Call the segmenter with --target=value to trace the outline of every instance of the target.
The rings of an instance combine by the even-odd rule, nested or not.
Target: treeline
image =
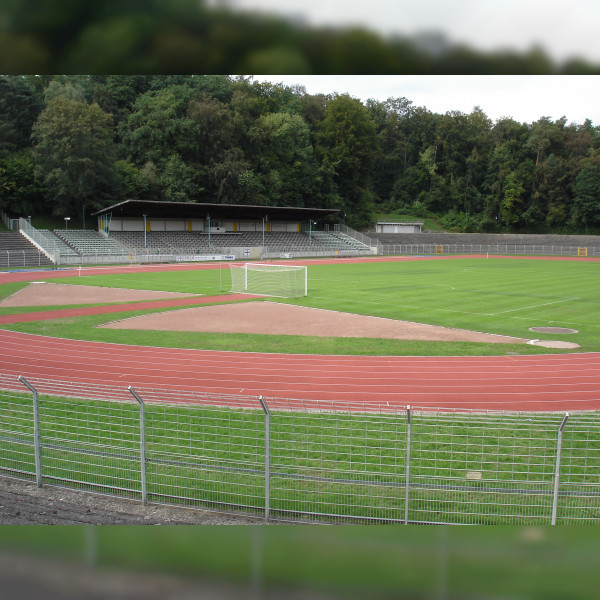
[[[303,88],[260,82],[245,77],[159,75],[155,76],[25,76],[0,76],[0,207],[13,216],[50,214],[83,219],[85,214],[127,198],[173,201],[340,208],[340,219],[357,228],[371,225],[375,213],[409,213],[415,216],[438,215],[447,229],[458,231],[538,231],[595,232],[600,226],[600,133],[589,120],[579,125],[543,117],[530,125],[505,118],[492,122],[482,110],[436,114],[402,97],[363,102],[348,95],[309,95]]]
[[[105,0],[94,2],[79,0],[6,0],[0,4],[0,72],[6,74],[41,73],[262,73],[379,74],[392,73],[485,74],[600,73],[600,65],[580,57],[567,60],[560,64],[555,63],[542,48],[533,47],[527,52],[510,51],[481,52],[467,46],[449,43],[442,34],[413,38],[405,36],[386,38],[363,28],[313,27],[268,14],[258,14],[228,9],[227,3],[202,0]]]

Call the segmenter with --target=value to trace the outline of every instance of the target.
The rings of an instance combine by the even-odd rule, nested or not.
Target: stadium
[[[557,524],[598,522],[600,379],[598,375],[598,249],[595,236],[468,236],[383,233],[367,237],[344,227],[334,210],[164,203],[130,200],[97,212],[98,230],[39,231],[20,218],[18,235],[30,248],[6,251],[0,285],[2,443],[0,469],[5,476],[30,480],[38,486],[58,486],[126,498],[148,505],[172,505],[237,514],[267,521],[358,523]]]

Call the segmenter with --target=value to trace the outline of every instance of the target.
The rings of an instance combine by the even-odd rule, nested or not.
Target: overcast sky
[[[555,60],[560,61],[568,57],[579,56],[595,61],[600,61],[600,36],[598,32],[600,17],[600,2],[596,0],[476,0],[370,0],[366,2],[356,2],[349,0],[211,0],[215,3],[222,2],[234,8],[255,9],[286,16],[298,17],[308,24],[319,26],[326,25],[345,26],[358,24],[384,35],[395,33],[410,35],[423,31],[442,31],[451,42],[462,42],[481,50],[508,48],[524,51],[539,43]]]
[[[596,126],[600,125],[600,76],[573,76],[567,75],[545,76],[515,76],[451,75],[445,76],[415,75],[387,75],[383,76],[359,75],[276,75],[272,76],[255,76],[256,79],[289,85],[297,84],[304,85],[308,94],[347,93],[364,101],[370,98],[385,100],[390,97],[405,97],[413,102],[413,106],[423,106],[433,112],[442,114],[454,110],[469,113],[478,105],[492,121],[505,117],[511,117],[517,121],[531,123],[546,115],[554,120],[566,116],[569,122],[583,124],[588,117]]]

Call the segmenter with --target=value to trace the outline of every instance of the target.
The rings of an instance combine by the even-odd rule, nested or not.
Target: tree
[[[185,114],[193,92],[185,86],[177,86],[155,91],[150,91],[138,96],[133,109],[120,131],[129,159],[140,167],[150,160],[160,168],[174,154],[180,155],[185,162],[193,151],[193,139],[194,121]]]
[[[600,169],[596,166],[585,166],[579,172],[576,177],[573,191],[574,193],[572,216],[571,215],[572,222],[585,225],[587,231],[588,225],[600,222]]]
[[[25,216],[35,214],[43,208],[43,187],[34,179],[34,166],[31,156],[31,149],[26,149],[0,158],[0,208],[15,215]]]
[[[42,99],[30,87],[23,78],[0,76],[0,155],[22,149],[30,146],[30,138],[33,125],[42,109]]]
[[[308,127],[300,115],[284,113],[270,113],[259,118],[257,122],[257,135],[260,146],[260,171],[263,177],[266,193],[269,198],[268,202],[273,205],[302,206],[311,193],[314,174],[313,156]]]
[[[360,101],[347,95],[339,95],[329,102],[326,109],[326,116],[322,122],[319,137],[319,148],[322,159],[327,161],[335,170],[336,175],[334,180],[342,201],[340,208],[347,214],[349,225],[362,226],[369,224],[372,217],[370,213],[371,207],[360,206],[366,201],[373,203],[373,197],[370,187],[371,168],[377,156],[378,147],[375,126],[366,109]]]
[[[118,195],[118,186],[114,161],[113,133],[111,116],[103,112],[96,103],[90,105],[59,95],[52,99],[41,114],[33,129],[35,172],[36,177],[47,189],[50,207],[54,215],[80,214],[87,208],[97,209],[107,205]]]
[[[189,202],[196,200],[197,188],[193,181],[193,172],[182,160],[177,154],[172,154],[166,161],[160,178],[160,182],[162,187],[162,197],[165,201],[174,202]]]
[[[516,171],[512,171],[506,176],[504,188],[504,197],[500,210],[502,220],[506,227],[510,227],[518,223],[521,216],[523,196],[525,191],[519,179]]]
[[[540,161],[543,160],[544,154],[547,151],[551,144],[552,124],[549,117],[543,117],[534,124],[533,124],[530,135],[527,142],[527,146],[533,150],[536,154],[536,166],[540,164]]]
[[[194,133],[192,140],[193,148],[194,160],[203,165],[207,165],[222,160],[225,152],[232,143],[234,132],[231,112],[225,104],[205,94],[201,94],[191,99],[187,107],[187,116],[191,121]]]

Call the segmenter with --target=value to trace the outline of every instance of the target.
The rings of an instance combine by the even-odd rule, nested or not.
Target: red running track
[[[478,357],[395,357],[361,356],[287,355],[156,348],[58,339],[0,330],[0,371],[25,376],[82,383],[111,384],[179,390],[356,403],[373,402],[402,406],[470,409],[475,410],[563,411],[600,409],[600,353],[524,356]]]

